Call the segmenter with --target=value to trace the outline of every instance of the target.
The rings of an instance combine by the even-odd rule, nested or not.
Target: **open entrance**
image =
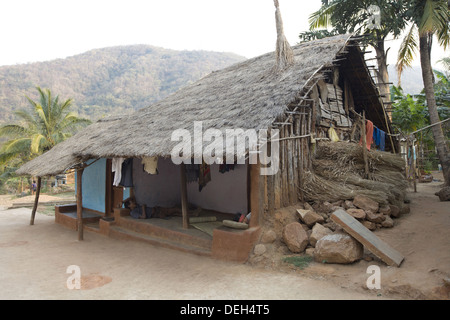
[[[198,231],[212,237],[213,229],[222,227],[222,220],[234,220],[239,215],[247,215],[249,207],[249,189],[247,183],[247,165],[220,165],[214,164],[209,166],[191,165],[186,165],[186,189],[187,197],[188,227],[183,228],[182,209],[182,194],[180,166],[175,164],[168,158],[158,158],[155,167],[149,170],[141,159],[132,159],[132,176],[133,184],[131,197],[134,202],[130,208],[130,201],[124,201],[123,205],[127,210],[122,210],[119,219],[126,220],[130,223],[140,223],[151,224],[163,228],[199,234]],[[114,203],[114,187],[110,183],[111,196],[110,203]],[[113,209],[118,207],[113,204]]]

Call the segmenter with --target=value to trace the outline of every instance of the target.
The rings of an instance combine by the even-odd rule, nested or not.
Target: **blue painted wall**
[[[82,191],[83,207],[86,208],[104,213],[105,211],[105,204],[106,182],[106,159],[100,159],[85,169],[82,176]],[[87,162],[88,164],[93,162],[93,160]]]
[[[106,159],[100,159],[93,164],[86,168],[83,173],[82,180],[82,185],[83,207],[86,208],[104,213],[106,209],[105,207],[106,199]],[[123,198],[124,200],[130,196],[130,188],[124,188],[123,193]],[[90,164],[95,160],[91,160],[86,163]],[[75,174],[75,187],[77,183]]]

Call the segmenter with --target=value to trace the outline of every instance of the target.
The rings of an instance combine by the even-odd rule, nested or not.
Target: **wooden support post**
[[[38,204],[40,194],[41,184],[41,177],[38,177],[37,184],[36,192],[35,197],[34,205],[32,211],[30,222],[30,225],[34,225],[35,216]]]
[[[362,125],[361,129],[362,135],[362,142],[363,152],[363,156],[365,167],[365,178],[366,180],[369,176],[369,169],[368,162],[367,149],[366,130],[366,124],[365,111],[363,111]]]
[[[185,164],[181,162],[180,166],[181,180],[181,198],[182,214],[183,228],[188,230],[189,226],[188,214],[187,193],[186,170]]]
[[[260,171],[261,166],[259,160],[257,164],[249,164],[250,168],[250,199],[251,217],[249,227],[255,227],[260,225],[260,221],[264,218],[262,217],[264,208],[263,203],[264,196],[264,192],[262,180],[263,180]],[[288,190],[283,190],[284,194]]]
[[[417,192],[416,177],[416,157],[414,156],[415,154],[415,146],[414,141],[413,139],[411,146],[412,165],[413,177],[413,182],[414,190],[415,194]]]
[[[81,169],[77,169],[77,192],[76,196],[77,204],[77,219],[78,239],[79,241],[83,240],[83,230],[82,209],[83,211],[82,204],[82,176],[84,169],[85,168],[79,168]]]

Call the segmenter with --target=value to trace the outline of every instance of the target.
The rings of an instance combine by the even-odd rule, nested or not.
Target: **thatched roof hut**
[[[171,141],[171,133],[177,129],[186,129],[192,132],[194,121],[202,121],[204,129],[211,128],[223,130],[229,128],[253,129],[257,130],[270,128],[275,121],[283,121],[286,111],[311,89],[319,79],[324,79],[328,70],[336,65],[336,57],[347,57],[342,65],[347,69],[347,76],[355,94],[353,98],[357,109],[359,104],[366,106],[368,118],[372,117],[379,127],[386,127],[385,116],[376,87],[370,84],[371,79],[362,54],[354,38],[349,35],[341,35],[300,44],[293,46],[294,63],[281,71],[276,68],[276,55],[272,52],[245,61],[212,73],[196,82],[183,88],[161,101],[119,119],[102,120],[84,129],[75,136],[47,153],[20,168],[16,173],[42,176],[64,171],[68,167],[81,160],[116,157],[139,157],[150,156],[169,157],[172,149],[179,142]]]

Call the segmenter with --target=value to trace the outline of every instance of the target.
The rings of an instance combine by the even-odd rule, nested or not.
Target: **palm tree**
[[[26,96],[32,107],[28,110],[24,109],[14,112],[22,121],[18,124],[8,124],[0,127],[0,137],[5,137],[9,138],[0,149],[0,166],[3,166],[19,159],[19,162],[27,161],[49,150],[58,143],[68,138],[80,127],[90,124],[90,120],[80,118],[74,113],[69,110],[72,105],[72,99],[68,99],[61,103],[58,96],[54,97],[49,89],[42,90],[39,86],[37,88],[40,98],[38,103]],[[41,181],[41,177],[38,177],[36,195],[31,217],[30,224],[33,225],[40,192]]]
[[[443,171],[446,186],[450,186],[450,160],[449,149],[445,140],[439,117],[434,89],[434,79],[430,56],[434,36],[436,36],[439,44],[446,49],[450,43],[450,15],[447,1],[443,0],[412,0],[408,2],[409,18],[411,25],[410,29],[403,41],[398,55],[397,69],[400,75],[405,66],[410,66],[414,56],[418,48],[420,56],[421,67],[427,106],[429,113],[432,130],[438,155]]]
[[[11,160],[19,157],[26,161],[49,150],[55,145],[71,136],[77,129],[90,123],[90,120],[79,118],[74,112],[70,112],[73,100],[68,99],[61,103],[58,96],[54,97],[49,89],[42,90],[39,86],[37,88],[40,98],[38,103],[26,96],[32,108],[19,110],[14,113],[22,122],[17,124],[8,124],[0,127],[0,137],[5,137],[10,138],[2,146],[0,150],[0,164],[5,164]]]

